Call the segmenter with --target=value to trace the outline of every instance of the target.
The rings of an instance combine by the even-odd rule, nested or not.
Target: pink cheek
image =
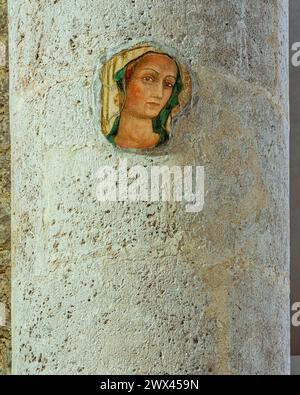
[[[129,94],[130,92],[130,97],[132,102],[136,102],[140,101],[141,97],[143,96],[143,92],[141,88],[136,84],[132,84],[131,88]]]
[[[141,81],[137,80],[131,80],[127,90],[127,94],[126,105],[132,110],[138,111],[142,111],[147,100],[149,96],[149,88],[144,86],[144,85]]]

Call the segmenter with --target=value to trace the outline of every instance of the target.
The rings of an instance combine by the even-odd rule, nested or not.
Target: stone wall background
[[[291,157],[291,240],[291,292],[292,304],[296,302],[300,302],[300,247],[299,243],[300,225],[300,154],[300,113],[299,109],[300,87],[300,67],[293,67],[290,61],[290,98],[291,106],[290,110],[291,118],[291,149],[290,153]],[[300,26],[299,22],[300,16],[300,4],[299,0],[290,0],[290,48],[294,42],[300,42]],[[292,355],[300,355],[300,327],[296,328],[292,328]]]
[[[10,274],[10,155],[8,99],[8,64],[7,47],[8,43],[7,22],[7,0],[0,0],[0,303],[5,304],[6,318],[5,326],[0,326],[0,375],[4,375],[9,374],[10,370]]]

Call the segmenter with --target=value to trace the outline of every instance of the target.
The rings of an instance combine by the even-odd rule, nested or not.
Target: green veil
[[[166,125],[169,117],[173,108],[179,105],[179,99],[178,97],[183,88],[183,84],[179,66],[177,62],[172,58],[171,59],[176,63],[177,69],[177,78],[171,95],[167,103],[156,118],[152,120],[153,130],[156,134],[157,132],[160,136],[158,142],[156,146],[160,145],[169,140],[169,133],[167,132]],[[127,67],[130,62],[121,69],[114,74],[114,80],[117,84],[124,98],[125,98],[126,90],[125,76]],[[113,124],[112,129],[106,137],[116,147],[114,140],[118,132],[121,113],[115,120]]]

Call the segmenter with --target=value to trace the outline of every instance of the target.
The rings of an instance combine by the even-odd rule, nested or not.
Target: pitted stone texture
[[[78,1],[72,5],[66,0],[52,2],[11,3],[11,70],[14,197],[13,201],[14,307],[14,373],[36,374],[65,373],[119,374],[176,373],[214,374],[289,373],[289,269],[288,198],[287,1],[179,1],[175,2],[149,1]],[[176,50],[178,57],[189,67],[194,79],[194,96],[187,115],[178,120],[173,141],[158,154],[141,155],[115,150],[95,128],[96,117],[93,100],[95,68],[99,55],[129,43],[149,39]],[[128,165],[201,165],[205,166],[205,205],[202,213],[188,214],[183,203],[98,203],[96,197],[96,171],[103,165],[117,166],[119,159],[128,159]],[[251,326],[247,329],[247,316],[252,317]]]
[[[6,0],[0,0],[0,303],[5,304],[6,318],[5,326],[0,326],[0,375],[4,375],[9,374],[11,357],[10,356],[10,147],[9,136],[8,91],[7,36],[7,15]]]

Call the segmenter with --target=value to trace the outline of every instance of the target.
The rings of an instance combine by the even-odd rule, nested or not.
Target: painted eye
[[[164,83],[165,87],[170,88],[172,89],[174,86],[171,82],[167,82],[167,81]]]
[[[145,76],[144,78],[143,76],[143,80],[147,82],[153,82],[154,81],[153,77],[149,76]]]

